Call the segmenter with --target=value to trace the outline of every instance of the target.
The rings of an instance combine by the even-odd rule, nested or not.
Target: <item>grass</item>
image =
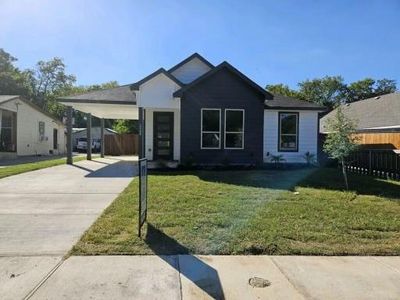
[[[13,165],[12,165],[0,168],[0,179],[2,178],[27,172],[46,168],[64,164],[66,163],[66,158],[59,158],[57,159],[53,159],[40,161],[36,162]],[[72,158],[75,163],[76,162],[87,159],[86,158],[86,156],[80,156]]]
[[[123,193],[111,204],[71,250],[71,254],[80,255],[113,254],[169,254],[182,253],[205,254],[262,254],[341,255],[400,255],[400,183],[366,176],[350,174],[349,179],[352,191],[344,192],[339,170],[334,169],[302,170],[293,170],[210,171],[155,173],[149,176],[149,194],[148,223],[144,228],[143,239],[137,238],[137,180],[133,180]]]

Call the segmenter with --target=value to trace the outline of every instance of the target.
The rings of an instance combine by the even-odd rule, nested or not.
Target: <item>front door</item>
[[[153,125],[154,135],[153,144],[154,142],[154,160],[160,160],[158,159],[169,160],[173,160],[173,132],[174,116],[173,112],[154,112],[154,121]]]

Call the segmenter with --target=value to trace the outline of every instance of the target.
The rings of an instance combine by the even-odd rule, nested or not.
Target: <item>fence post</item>
[[[372,152],[373,151],[369,150],[369,173],[371,176],[372,172]]]

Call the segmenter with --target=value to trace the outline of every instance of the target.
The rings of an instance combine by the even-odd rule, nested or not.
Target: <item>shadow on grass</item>
[[[180,273],[214,299],[224,299],[224,295],[218,273],[215,269],[193,255],[189,255],[189,250],[178,242],[155,227],[151,223],[147,223],[147,233],[145,239],[146,244],[151,248],[153,252],[174,268]],[[166,255],[180,255],[180,257],[177,256],[175,261],[171,257]]]
[[[351,173],[348,173],[349,183],[349,190],[361,195],[365,195],[380,196],[397,199],[400,199],[400,183],[393,182],[370,176]],[[298,186],[341,191],[345,190],[343,175],[339,169],[335,168],[323,168],[318,170],[306,178],[299,182]]]
[[[157,171],[151,171],[150,175],[157,176],[195,176],[203,181],[228,184],[247,187],[266,188],[280,190],[291,190],[296,183],[303,179],[316,169],[312,169],[304,168],[303,169],[287,170],[228,170],[230,171],[223,170],[206,170],[184,171],[167,171],[163,172]]]

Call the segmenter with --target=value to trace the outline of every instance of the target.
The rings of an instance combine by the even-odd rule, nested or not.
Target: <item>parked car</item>
[[[87,138],[79,138],[76,147],[78,152],[82,152],[87,151]],[[93,139],[92,142],[92,147],[91,147],[93,152],[97,152],[100,151],[101,145],[101,140],[99,139]]]

